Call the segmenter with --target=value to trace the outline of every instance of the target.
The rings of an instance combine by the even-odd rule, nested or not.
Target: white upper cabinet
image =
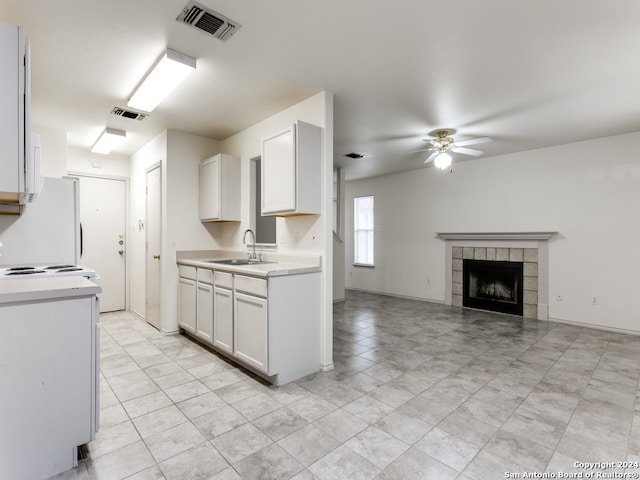
[[[298,121],[290,127],[273,135],[263,138],[262,145],[261,177],[262,181],[262,215],[283,216],[309,214],[321,214],[321,127]]]
[[[25,42],[21,28],[0,22],[0,68],[2,72],[0,79],[0,204],[15,204],[22,203],[24,199],[25,179],[24,175],[25,163],[25,123],[28,128],[28,113],[24,101],[28,101],[27,90],[25,86]],[[0,211],[4,212],[1,206]]]
[[[224,154],[217,154],[201,163],[199,180],[200,216],[201,221],[240,221],[241,204],[240,187],[240,160],[232,156]]]

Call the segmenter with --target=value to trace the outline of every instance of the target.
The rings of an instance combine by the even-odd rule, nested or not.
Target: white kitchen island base
[[[178,258],[178,324],[184,332],[250,370],[275,385],[283,385],[321,370],[321,270],[319,257],[309,257],[306,263],[300,263],[300,258],[266,254],[264,263],[250,264],[220,264],[218,260],[192,258]],[[214,252],[211,257],[228,258],[229,253],[218,256]],[[243,258],[237,252],[233,258]]]
[[[92,440],[98,427],[98,303],[96,295],[101,288],[81,277],[63,277],[22,280],[0,280],[0,479],[30,480],[47,478],[77,466],[77,447]]]

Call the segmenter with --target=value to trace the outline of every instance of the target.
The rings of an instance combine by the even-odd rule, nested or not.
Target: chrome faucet
[[[249,260],[258,260],[255,249],[256,243],[255,233],[250,229],[248,229],[244,232],[242,241],[246,246],[246,239],[247,233],[251,233],[252,239],[253,239],[252,246],[252,252],[249,256]]]

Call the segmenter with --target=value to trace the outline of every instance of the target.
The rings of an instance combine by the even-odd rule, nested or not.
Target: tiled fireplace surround
[[[437,233],[438,237],[446,242],[446,258],[445,303],[455,306],[462,307],[463,297],[463,259],[469,259],[495,261],[502,261],[523,262],[523,300],[524,304],[523,317],[548,320],[548,240],[557,232],[513,232],[491,233],[461,233]]]

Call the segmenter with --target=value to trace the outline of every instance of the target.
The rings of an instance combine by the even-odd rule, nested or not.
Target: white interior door
[[[82,227],[82,252],[80,263],[96,270],[100,276],[100,283],[103,291],[100,297],[100,304],[101,312],[117,311],[125,309],[126,295],[126,269],[125,254],[126,240],[125,236],[126,228],[126,181],[117,179],[90,177],[79,177],[79,191],[80,219]]]
[[[160,270],[161,260],[160,256],[161,248],[161,170],[159,165],[146,172],[146,179],[146,299],[145,315],[147,322],[159,329],[161,328],[160,309]]]

